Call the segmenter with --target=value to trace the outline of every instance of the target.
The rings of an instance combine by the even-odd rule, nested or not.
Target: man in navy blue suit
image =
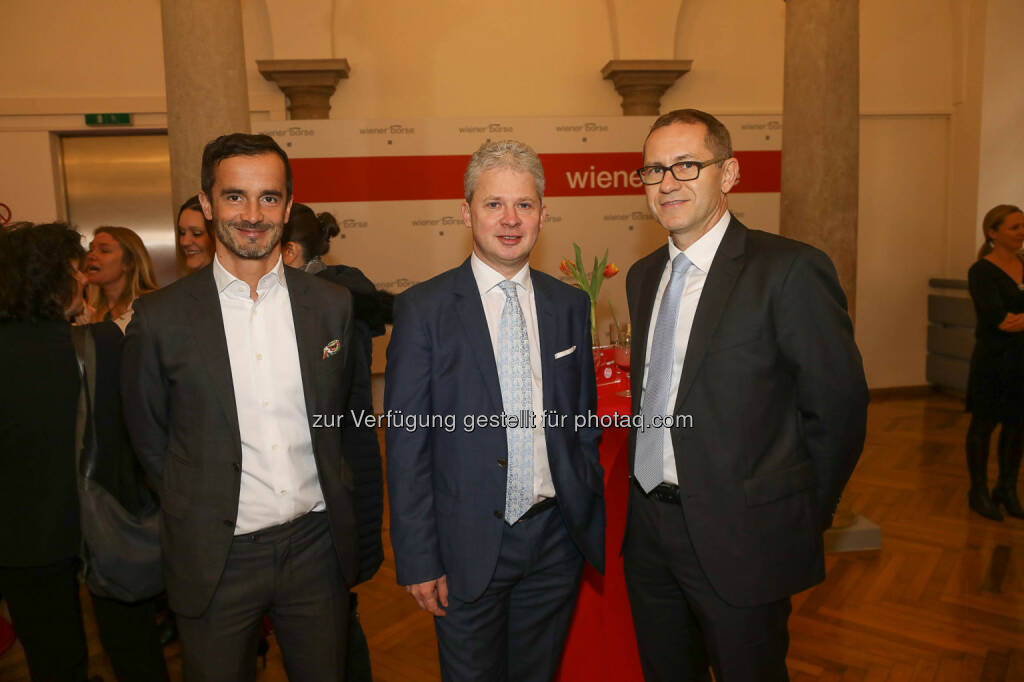
[[[475,152],[466,170],[463,221],[473,231],[473,253],[462,265],[409,289],[395,300],[393,336],[388,349],[385,400],[389,422],[386,447],[392,541],[398,581],[435,620],[443,680],[549,681],[557,669],[578,589],[584,559],[603,572],[605,515],[597,427],[577,424],[596,409],[596,388],[592,361],[588,296],[578,289],[529,268],[528,260],[544,222],[544,175],[540,160],[529,146],[515,141],[487,142]]]

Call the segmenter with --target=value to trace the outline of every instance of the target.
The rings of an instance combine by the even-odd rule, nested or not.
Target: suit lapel
[[[548,282],[537,276],[535,272],[531,270],[531,281],[533,286],[537,318],[542,377],[543,397],[542,405],[547,411],[554,408],[553,399],[554,355],[556,351],[553,345],[556,336],[555,313],[556,306],[551,289]],[[542,419],[541,415],[537,415],[537,420]],[[585,349],[579,348],[580,353]]]
[[[193,277],[190,294],[193,299],[196,313],[192,328],[206,371],[210,386],[216,396],[235,437],[240,439],[238,419],[229,357],[219,297],[213,274],[213,266],[207,266],[203,273]]]
[[[490,334],[476,281],[473,275],[469,258],[456,272],[453,295],[456,299],[455,305],[465,338],[480,369],[485,387],[493,402],[499,410],[503,409],[499,380]],[[458,334],[460,330],[452,330],[452,334]]]
[[[732,218],[713,261],[702,291],[692,325],[681,375],[674,411],[678,413],[693,383],[743,265],[746,229],[738,220]]]
[[[305,402],[309,423],[313,423],[312,415],[319,412],[316,388],[317,375],[310,363],[317,355],[321,343],[327,343],[330,339],[317,339],[317,327],[314,307],[309,294],[309,282],[295,270],[286,266],[284,270],[292,312],[293,321]],[[314,449],[316,445],[316,439],[313,439]]]
[[[644,378],[646,351],[655,297],[668,259],[668,245],[659,249],[657,257],[652,260],[642,277],[637,298],[637,310],[634,318],[631,351],[631,384],[637,388],[631,391],[633,413],[638,414],[640,410],[640,403]]]

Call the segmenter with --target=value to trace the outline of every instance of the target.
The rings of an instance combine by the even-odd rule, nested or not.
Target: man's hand
[[[448,592],[446,576],[443,575],[434,580],[405,586],[406,590],[412,595],[421,608],[436,616],[444,616],[445,612],[441,607],[448,607]]]
[[[1002,322],[997,326],[1000,330],[1008,332],[1019,332],[1024,331],[1024,313],[1008,313]]]

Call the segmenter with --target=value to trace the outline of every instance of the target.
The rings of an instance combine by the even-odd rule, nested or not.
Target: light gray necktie
[[[652,417],[664,418],[668,413],[669,392],[672,379],[676,326],[679,306],[687,271],[692,264],[685,254],[680,253],[673,259],[670,279],[661,300],[654,331],[650,353],[650,361],[642,396],[641,413],[644,427],[637,432],[634,468],[636,479],[645,492],[649,492],[664,481],[664,429],[651,427]]]
[[[498,337],[498,371],[504,411],[507,415],[519,417],[522,422],[522,417],[532,409],[532,376],[529,341],[524,315],[516,291],[517,283],[506,280],[498,284],[507,297],[502,311]],[[514,524],[533,504],[533,432],[531,423],[520,423],[517,428],[506,428],[508,450],[505,519],[509,524]]]

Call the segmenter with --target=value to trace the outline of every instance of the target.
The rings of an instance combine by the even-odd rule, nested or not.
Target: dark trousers
[[[645,680],[652,682],[710,681],[709,665],[713,668],[716,682],[783,682],[788,680],[785,659],[789,641],[787,623],[791,608],[789,598],[750,608],[739,608],[725,602],[714,590],[703,570],[693,548],[682,507],[650,498],[632,484],[630,494],[630,517],[623,551],[626,582]]]
[[[6,598],[16,632],[24,647],[32,682],[80,682],[86,679],[88,655],[83,627],[76,559],[69,559],[48,566],[20,568],[0,568],[0,588]],[[126,603],[93,595],[92,601],[101,642],[109,657],[119,682],[158,682],[168,677],[156,627],[154,600]]]
[[[582,568],[582,556],[572,540],[556,505],[530,518],[505,527],[495,573],[484,594],[470,603],[450,597],[445,617],[435,617],[442,676],[444,682],[547,682],[553,678],[559,664],[578,591]]]
[[[220,582],[206,611],[198,619],[176,615],[183,650],[185,681],[190,682],[248,682],[256,679],[256,654],[260,620],[265,613],[270,616],[289,680],[293,682],[337,682],[345,679],[345,647],[349,617],[349,592],[342,576],[324,513],[310,513],[289,523],[234,538]]]

